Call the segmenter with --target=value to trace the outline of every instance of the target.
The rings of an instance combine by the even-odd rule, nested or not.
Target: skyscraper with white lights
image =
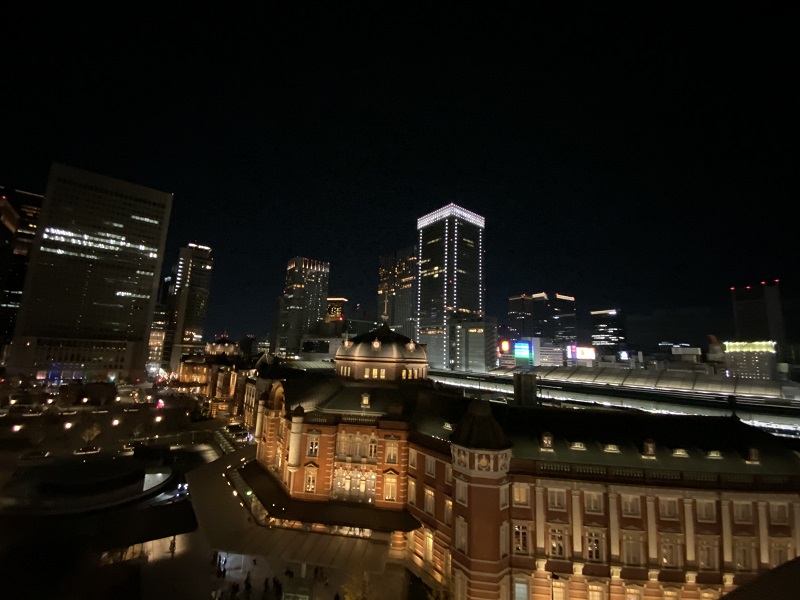
[[[458,358],[459,346],[451,341],[450,321],[455,318],[483,317],[484,313],[483,244],[484,217],[451,203],[418,219],[418,240],[417,255],[419,268],[417,302],[417,339],[419,343],[426,344],[429,364],[433,369],[452,369],[463,363]]]
[[[164,369],[175,374],[178,370],[181,356],[185,354],[202,353],[204,349],[204,339],[206,317],[208,305],[213,267],[213,260],[210,247],[194,243],[190,243],[180,249],[178,260],[175,265],[168,301],[168,323],[164,343]]]
[[[87,380],[143,379],[148,353],[148,338],[157,292],[172,202],[172,194],[55,163],[51,169],[31,255],[8,365],[9,372],[45,379],[78,378]]]
[[[301,337],[310,331],[317,323],[325,318],[327,306],[330,263],[297,256],[288,261],[286,275],[284,292],[279,302],[276,327],[275,354],[296,354],[301,350]]]

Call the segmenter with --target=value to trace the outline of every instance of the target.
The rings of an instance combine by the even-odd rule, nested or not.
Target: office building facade
[[[781,357],[787,341],[779,279],[769,281],[762,281],[758,284],[741,287],[731,288],[735,331],[737,341],[744,342],[751,342],[765,340],[771,340],[777,343],[777,352]]]
[[[424,374],[424,358],[418,346],[384,327],[342,346],[336,355],[336,378],[299,383],[277,371],[264,380],[245,420],[253,425],[257,459],[241,465],[234,455],[189,475],[193,490],[205,490],[219,502],[199,502],[198,520],[240,519],[241,506],[251,513],[246,537],[266,547],[280,539],[282,553],[302,549],[319,557],[322,567],[340,565],[340,553],[365,559],[364,570],[381,571],[389,558],[403,565],[442,595],[462,600],[648,600],[715,600],[763,572],[797,557],[800,526],[800,460],[782,440],[731,417],[691,417],[605,410],[517,406],[472,400],[417,384]],[[225,536],[225,527],[215,527],[217,548],[235,547],[242,533]],[[324,552],[334,544],[338,553]]]
[[[457,366],[451,339],[449,323],[452,318],[484,317],[483,233],[485,225],[485,218],[452,203],[418,219],[417,225],[418,235],[417,255],[418,263],[417,318],[417,341],[426,345],[429,363],[432,369],[453,369]]]
[[[417,274],[418,270],[416,252],[412,246],[397,252],[380,257],[377,309],[379,315],[387,314],[388,323],[391,328],[401,334],[411,338],[415,338],[417,292]]]
[[[38,224],[43,199],[42,195],[15,189],[0,187],[0,239],[0,294],[0,363],[5,364],[8,346],[12,339],[21,302],[25,278],[32,245]]]
[[[591,325],[591,334],[592,346],[601,354],[612,354],[625,347],[626,340],[625,335],[623,314],[621,310],[616,308],[590,311]]]
[[[165,337],[164,356],[162,360],[165,370],[171,373],[177,373],[181,357],[185,354],[202,354],[205,346],[204,340],[207,311],[210,294],[213,269],[213,260],[210,247],[194,243],[190,243],[180,249],[178,259],[174,267],[168,302],[168,311],[169,321]]]
[[[276,327],[275,350],[276,354],[296,355],[301,349],[301,340],[303,335],[310,332],[317,324],[325,318],[327,305],[330,263],[314,260],[299,256],[288,260],[284,291],[279,301]]]
[[[44,379],[80,378],[85,380],[136,379],[145,377],[150,328],[157,292],[172,201],[172,194],[55,163],[50,172],[36,236],[33,242],[21,305],[9,359],[9,372]]]
[[[509,298],[507,321],[512,335],[519,338],[527,338],[536,337],[549,339],[555,343],[564,346],[575,344],[577,335],[577,318],[575,300],[573,296],[557,293],[540,292],[535,294],[523,294],[515,296]]]

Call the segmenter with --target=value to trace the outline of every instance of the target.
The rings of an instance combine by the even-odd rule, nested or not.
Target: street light
[[[69,430],[73,425],[73,423],[71,422],[65,422],[64,424],[64,428],[67,430]]]
[[[112,444],[116,444],[116,427],[120,424],[120,420],[118,419],[113,419],[111,423],[112,427],[113,427],[112,432]]]

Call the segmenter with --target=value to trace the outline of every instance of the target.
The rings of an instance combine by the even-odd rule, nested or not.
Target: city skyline
[[[503,320],[509,296],[548,289],[575,297],[579,312],[619,306],[629,315],[663,309],[702,309],[725,323],[733,334],[733,316],[729,288],[780,278],[784,293],[797,293],[787,243],[792,229],[777,203],[795,195],[796,121],[785,75],[797,66],[786,39],[794,15],[758,7],[746,15],[734,8],[685,15],[679,8],[637,7],[635,12],[596,7],[569,15],[542,12],[524,28],[512,25],[516,15],[499,13],[485,23],[477,43],[442,14],[430,14],[430,25],[442,24],[441,34],[413,49],[369,35],[370,53],[336,35],[329,54],[318,52],[330,40],[322,34],[306,47],[286,14],[258,14],[215,22],[199,17],[132,18],[112,33],[96,30],[82,42],[52,17],[35,21],[43,39],[8,60],[8,105],[12,115],[0,156],[0,185],[42,194],[50,163],[57,162],[175,194],[164,264],[174,264],[179,247],[192,242],[215,248],[215,285],[209,301],[207,336],[272,335],[285,260],[300,255],[331,263],[330,293],[373,307],[378,281],[379,258],[414,243],[416,218],[451,202],[486,217],[486,314]],[[248,41],[265,21],[286,26],[262,42]],[[321,14],[308,18],[308,34],[324,24]],[[344,32],[352,14],[337,18]]]

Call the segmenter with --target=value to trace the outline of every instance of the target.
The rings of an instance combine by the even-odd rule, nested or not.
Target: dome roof
[[[385,323],[376,329],[349,340],[344,340],[336,352],[335,361],[354,359],[385,362],[418,362],[427,364],[427,355],[425,349],[409,338],[392,330]]]
[[[473,399],[470,404],[467,412],[457,426],[450,438],[451,442],[468,448],[479,449],[500,450],[510,448],[512,444],[497,421],[493,416],[489,403],[483,400]]]

